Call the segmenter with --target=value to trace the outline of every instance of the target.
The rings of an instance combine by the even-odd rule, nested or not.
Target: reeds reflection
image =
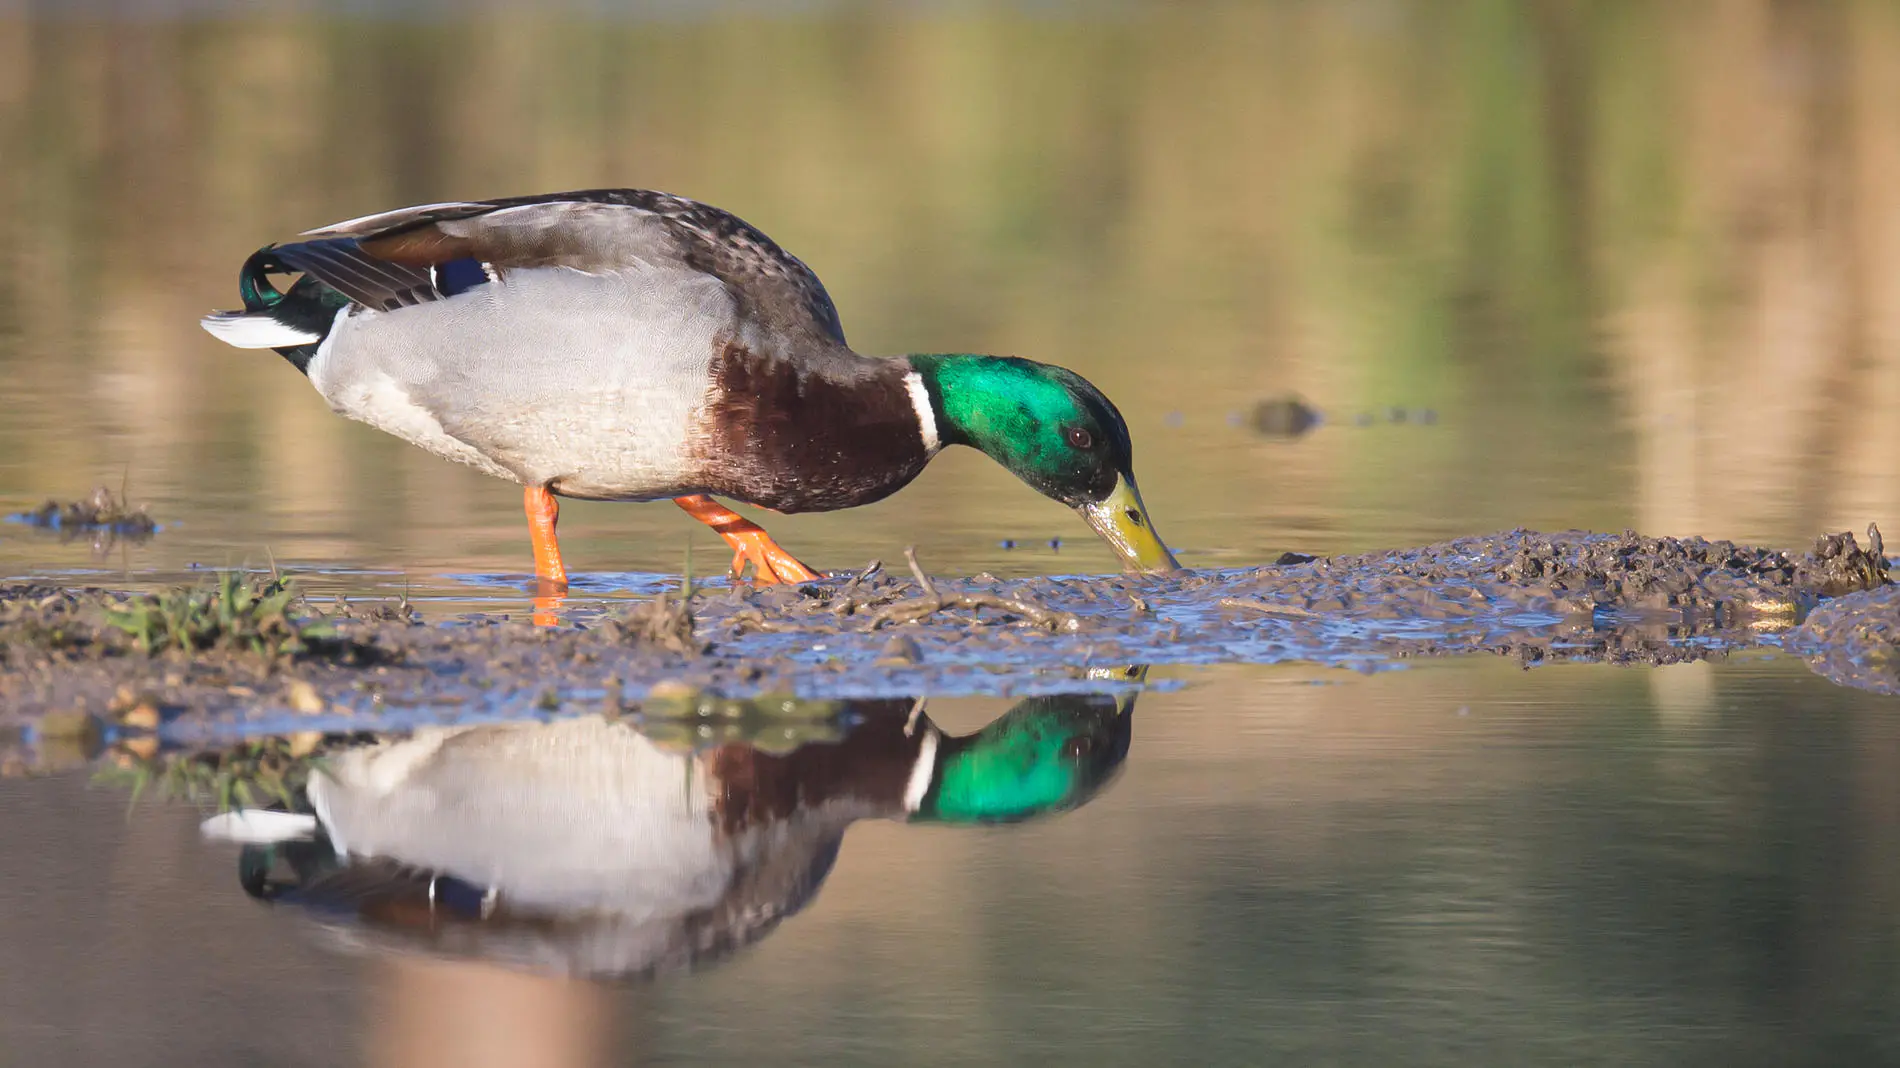
[[[1160,5],[1029,13],[949,8],[904,17],[692,8],[708,17],[596,19],[506,4],[394,19],[328,15],[321,6],[218,18],[0,18],[0,431],[0,496],[75,494],[122,471],[187,527],[138,557],[161,565],[268,543],[285,559],[518,568],[511,498],[491,484],[333,417],[279,361],[225,353],[192,324],[227,298],[234,266],[250,248],[313,225],[403,203],[606,184],[663,187],[733,208],[812,263],[829,283],[853,340],[868,351],[993,350],[1069,363],[1100,383],[1131,416],[1152,505],[1171,530],[1214,530],[1186,548],[1187,563],[1251,562],[1287,546],[1326,550],[1396,544],[1503,526],[1623,528],[1788,542],[1900,513],[1886,462],[1900,447],[1900,199],[1900,130],[1886,117],[1900,84],[1900,10],[1884,2],[1667,4],[1396,2],[1182,10]],[[800,518],[785,537],[830,545],[850,563],[917,538],[933,559],[985,565],[998,537],[1067,529],[1001,474],[953,456],[899,499],[847,517]],[[575,509],[570,524],[593,566],[676,567],[677,518],[638,508]],[[1296,445],[1255,441],[1226,420],[1264,395],[1302,395],[1332,420]],[[1353,415],[1431,408],[1435,426],[1353,430]],[[49,550],[0,545],[14,568]],[[1085,546],[1059,566],[1109,566]]]

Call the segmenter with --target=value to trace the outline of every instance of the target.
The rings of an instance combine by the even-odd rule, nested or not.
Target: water
[[[106,549],[0,524],[0,576],[154,586],[208,567],[276,561],[322,596],[410,594],[429,617],[527,609],[518,493],[334,415],[282,360],[220,347],[194,320],[232,302],[235,267],[258,245],[324,223],[406,203],[605,185],[655,186],[724,205],[769,232],[823,275],[860,350],[1013,352],[1075,367],[1113,396],[1131,423],[1143,492],[1162,533],[1193,568],[1402,546],[1514,526],[1695,534],[1797,548],[1819,531],[1900,525],[1900,288],[1900,130],[1888,118],[1900,67],[1900,18],[1889,4],[1531,5],[1374,1],[1214,9],[930,6],[894,16],[818,5],[531,10],[502,2],[451,18],[435,6],[88,3],[83,14],[0,5],[0,513],[123,483],[166,527],[155,540]],[[1316,665],[1177,667],[1158,649],[1120,778],[1073,811],[1003,828],[857,822],[808,908],[748,948],[691,975],[600,985],[471,962],[349,950],[291,908],[255,903],[238,886],[236,848],[199,840],[203,806],[139,803],[94,773],[139,756],[122,745],[94,764],[0,782],[0,1064],[1211,1063],[1898,1063],[1897,967],[1893,700],[1836,687],[1770,651],[1671,667],[1518,666],[1499,656],[1412,662],[1372,675]],[[770,529],[813,566],[851,568],[914,545],[933,571],[1013,576],[1108,571],[1110,558],[1074,519],[980,457],[955,449],[891,501],[840,515],[773,518]],[[649,593],[681,568],[695,526],[669,506],[570,504],[561,523],[578,604]],[[1324,416],[1297,440],[1263,438],[1248,423],[1258,401],[1292,395]],[[929,713],[956,734],[978,729],[1010,699],[933,700]]]
[[[0,943],[9,947],[0,1010],[10,1063],[846,1063],[1099,1062],[1116,1063],[1893,1063],[1899,877],[1888,842],[1896,811],[1892,762],[1900,744],[1889,702],[1833,687],[1784,662],[1760,659],[1644,670],[1538,669],[1482,658],[1363,678],[1296,669],[1213,669],[1189,674],[1190,688],[1140,697],[1123,774],[1078,810],[1026,824],[982,829],[863,821],[846,834],[833,871],[807,909],[732,958],[670,983],[602,988],[471,964],[347,952],[287,906],[261,906],[239,890],[234,847],[202,844],[189,806],[142,807],[128,818],[124,793],[87,785],[84,773],[0,785]],[[1002,714],[1006,701],[933,702],[929,714],[958,734]]]
[[[411,578],[527,569],[516,494],[331,413],[282,360],[221,347],[194,320],[231,302],[237,265],[260,244],[394,204],[632,183],[700,196],[754,221],[823,275],[860,350],[1013,352],[1076,367],[1115,398],[1132,423],[1141,485],[1161,530],[1190,565],[1251,564],[1284,551],[1363,551],[1518,525],[1696,534],[1786,544],[1900,513],[1884,458],[1900,452],[1900,296],[1900,197],[1882,177],[1900,139],[1881,118],[1900,30],[1884,5],[1789,9],[1760,0],[1717,11],[1542,12],[1506,4],[1351,3],[1180,13],[1133,5],[1110,12],[941,9],[894,17],[691,7],[656,18],[544,16],[502,3],[466,18],[325,18],[314,9],[218,18],[0,18],[0,373],[0,503],[10,510],[124,481],[177,529],[107,568],[140,570],[249,561],[391,569]],[[914,542],[933,567],[1024,573],[1111,567],[1068,511],[1038,498],[983,458],[955,449],[894,499],[846,514],[776,519],[773,532],[817,567],[849,567]],[[562,517],[573,570],[678,570],[692,525],[669,506],[572,505]],[[1302,395],[1328,422],[1297,444],[1263,440],[1229,423],[1261,398]],[[0,567],[12,573],[92,565],[91,556],[0,528]]]

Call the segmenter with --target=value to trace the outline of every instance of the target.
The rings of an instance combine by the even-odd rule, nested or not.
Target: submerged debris
[[[158,525],[150,516],[145,504],[133,509],[126,498],[101,485],[85,498],[74,501],[48,500],[35,510],[10,516],[13,521],[58,532],[67,537],[92,536],[96,548],[108,547],[113,540],[121,538],[136,542],[148,539],[158,531]]]
[[[1255,432],[1267,437],[1282,438],[1295,438],[1303,435],[1318,425],[1322,419],[1320,413],[1296,397],[1284,397],[1261,400],[1250,413],[1249,424]]]

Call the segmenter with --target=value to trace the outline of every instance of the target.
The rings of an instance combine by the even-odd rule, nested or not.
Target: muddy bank
[[[1140,663],[1307,662],[1372,671],[1414,658],[1488,651],[1525,661],[1674,662],[1780,641],[1825,601],[1798,639],[1818,665],[1887,633],[1864,616],[1891,610],[1892,598],[1857,593],[1886,584],[1887,562],[1846,535],[1833,535],[1801,555],[1725,542],[1519,531],[1403,550],[1162,577],[932,578],[901,565],[790,588],[715,587],[695,592],[688,607],[676,594],[615,611],[573,600],[556,628],[533,626],[525,613],[425,623],[406,605],[294,606],[265,648],[250,636],[181,644],[146,641],[126,625],[128,605],[150,602],[109,591],[19,585],[0,591],[0,725],[26,726],[52,711],[95,733],[160,728],[174,737],[303,729],[344,730],[630,707],[657,686],[736,697],[776,693],[818,698],[1069,690],[1090,667]],[[1852,685],[1875,677],[1863,670],[1838,674]]]

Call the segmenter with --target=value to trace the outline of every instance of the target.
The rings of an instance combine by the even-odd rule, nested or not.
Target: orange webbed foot
[[[743,576],[747,562],[753,567],[753,581],[761,585],[784,584],[812,581],[822,577],[787,552],[762,528],[704,495],[675,498],[675,502],[690,515],[709,526],[735,549],[731,573],[735,581]]]
[[[781,547],[761,528],[755,533],[741,533],[729,538],[736,548],[732,569],[734,579],[742,577],[745,563],[749,561],[754,570],[754,581],[760,584],[789,584],[816,580],[821,576],[804,565]]]

